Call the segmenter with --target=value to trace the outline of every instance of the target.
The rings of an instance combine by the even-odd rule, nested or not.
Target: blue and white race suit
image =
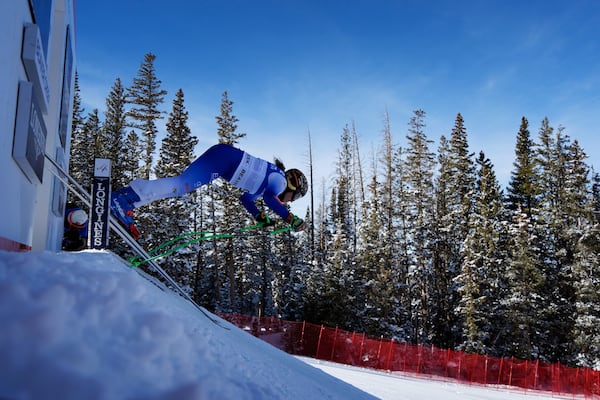
[[[262,195],[266,205],[284,220],[288,217],[290,213],[277,196],[287,188],[285,173],[275,165],[269,162],[253,156],[241,150],[226,144],[218,144],[211,147],[193,162],[179,176],[151,180],[135,179],[130,184],[131,188],[138,194],[140,200],[134,204],[136,208],[156,200],[172,197],[176,197],[192,191],[206,184],[219,177],[245,191],[239,199],[251,215],[256,216],[260,211],[254,201]]]

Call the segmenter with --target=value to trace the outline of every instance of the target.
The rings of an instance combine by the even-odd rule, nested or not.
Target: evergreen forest
[[[526,117],[515,123],[515,146],[513,167],[508,185],[502,189],[491,162],[483,152],[470,152],[465,122],[459,112],[448,133],[436,139],[437,149],[426,133],[426,111],[416,109],[402,132],[402,147],[393,138],[387,113],[383,119],[381,141],[375,155],[363,157],[354,123],[341,124],[338,151],[332,155],[335,170],[334,179],[316,190],[311,179],[310,205],[302,217],[308,222],[306,231],[270,235],[267,230],[240,237],[197,241],[157,261],[187,290],[197,302],[210,310],[300,320],[397,340],[502,357],[512,357],[600,368],[600,177],[586,161],[586,152],[561,126],[553,127],[547,117],[532,127]],[[190,131],[183,89],[177,90],[170,105],[154,67],[155,54],[147,53],[129,87],[117,78],[108,94],[104,110],[85,111],[76,77],[69,172],[83,187],[90,187],[94,158],[111,158],[113,191],[135,178],[157,178],[178,175],[194,158],[198,138]],[[158,201],[136,210],[135,219],[141,234],[140,243],[148,250],[182,234],[194,232],[226,232],[256,223],[237,200],[242,192],[219,179],[185,196]],[[215,109],[216,133],[205,133],[215,143],[225,143],[244,148],[245,134],[239,133],[232,101],[225,90]],[[112,237],[112,250],[129,257],[127,246]],[[311,134],[306,135],[306,152],[310,155],[307,176],[312,177]],[[161,143],[157,143],[158,131],[166,132]],[[323,192],[322,198],[315,198],[314,192]]]

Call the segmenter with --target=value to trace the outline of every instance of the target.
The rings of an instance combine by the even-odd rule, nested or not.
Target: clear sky
[[[154,52],[156,73],[168,93],[163,109],[170,111],[176,90],[182,87],[193,133],[199,138],[198,153],[217,141],[215,121],[223,92],[228,91],[235,115],[239,118],[239,131],[248,134],[239,146],[266,160],[279,155],[289,167],[307,165],[307,132],[312,134],[316,184],[318,188],[333,175],[340,135],[345,124],[356,124],[364,165],[371,165],[372,155],[381,148],[384,113],[389,113],[394,142],[405,146],[408,121],[416,108],[426,111],[426,134],[434,141],[431,150],[436,151],[440,135],[449,136],[458,112],[463,115],[472,153],[483,150],[493,163],[502,186],[507,184],[512,168],[516,138],[522,115],[529,119],[532,138],[536,140],[542,118],[547,117],[553,127],[563,126],[572,140],[577,139],[590,157],[587,162],[600,169],[600,0],[452,0],[363,0],[328,1],[324,0],[174,0],[108,0],[98,1],[78,0],[76,5],[77,61],[81,92],[86,113],[97,107],[103,113],[105,99],[117,76],[129,87],[146,53]]]

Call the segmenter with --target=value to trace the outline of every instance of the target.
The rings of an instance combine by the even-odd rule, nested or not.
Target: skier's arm
[[[286,220],[290,213],[286,206],[282,204],[277,196],[271,192],[265,192],[263,196],[264,201],[268,208],[272,210],[284,220]],[[256,217],[261,212],[256,205],[255,201],[258,197],[258,195],[252,195],[246,192],[240,198],[242,204],[250,214]]]
[[[279,199],[277,195],[271,192],[265,192],[263,198],[267,207],[274,211],[276,214],[286,221],[291,213],[283,203]]]
[[[240,198],[242,204],[251,215],[256,217],[256,215],[260,214],[260,210],[257,207],[254,201],[255,201],[258,196],[256,195],[252,195],[247,192],[245,192]]]

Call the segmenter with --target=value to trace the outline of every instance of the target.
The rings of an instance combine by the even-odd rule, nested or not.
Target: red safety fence
[[[290,354],[303,356],[350,365],[390,371],[396,371],[432,377],[443,377],[473,384],[512,386],[524,389],[545,391],[557,394],[582,395],[587,398],[600,396],[600,371],[584,368],[571,368],[558,363],[552,364],[508,358],[499,358],[450,350],[439,349],[433,346],[415,345],[383,338],[370,337],[360,333],[355,333],[305,322],[293,322],[270,317],[255,317],[236,314],[220,314],[221,317],[261,339]]]

